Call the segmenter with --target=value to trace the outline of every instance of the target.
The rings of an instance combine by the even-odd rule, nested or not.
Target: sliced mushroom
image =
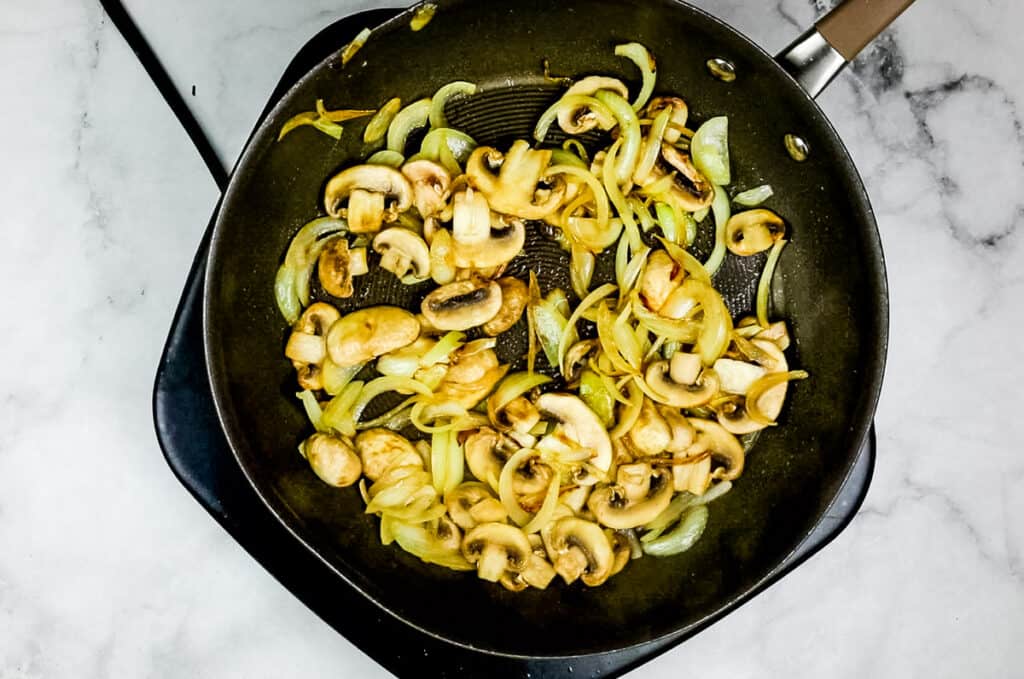
[[[501,522],[507,518],[507,513],[499,500],[492,495],[485,483],[467,482],[460,485],[445,497],[446,508],[453,521],[460,527],[466,530],[470,530],[480,523]]]
[[[788,330],[785,321],[778,321],[772,323],[765,329],[760,332],[756,335],[756,339],[768,340],[776,344],[780,350],[784,351],[789,347],[790,341]]]
[[[306,308],[296,323],[285,348],[285,356],[291,359],[296,370],[299,384],[303,389],[315,391],[323,388],[322,367],[327,354],[326,338],[330,328],[340,317],[340,313],[331,305],[318,301]]]
[[[675,490],[681,492],[686,491],[698,496],[705,493],[711,482],[711,454],[705,454],[700,456],[695,460],[682,464],[673,465],[672,469],[673,477],[673,486]]]
[[[689,385],[676,382],[670,377],[670,362],[665,360],[652,363],[648,368],[645,374],[645,381],[650,391],[660,403],[679,408],[694,408],[708,403],[719,390],[719,379],[712,369],[705,369],[694,383]]]
[[[694,296],[692,290],[687,286],[681,285],[675,288],[658,310],[658,314],[663,317],[673,319],[682,319],[690,317],[698,307],[699,302]]]
[[[347,487],[357,482],[362,473],[362,465],[350,442],[337,437],[316,433],[306,440],[303,446],[303,452],[312,469],[320,479],[331,486],[340,487]]]
[[[678,286],[685,274],[671,256],[665,250],[657,250],[650,255],[646,261],[640,283],[640,292],[641,298],[650,310],[655,312],[659,311],[671,294]]]
[[[416,340],[420,333],[420,325],[415,316],[404,309],[391,306],[377,306],[362,309],[346,315],[332,325],[327,336],[327,349],[332,361],[340,367],[354,366],[409,344]]]
[[[501,472],[511,453],[502,444],[503,440],[500,434],[491,428],[482,428],[467,438],[464,444],[464,452],[467,465],[475,478],[486,483],[497,493],[498,483]]]
[[[634,528],[649,522],[667,508],[671,500],[673,492],[673,484],[666,471],[659,469],[652,473],[648,494],[637,501],[629,501],[626,496],[626,491],[621,486],[615,485],[602,486],[595,489],[588,500],[587,505],[601,524],[614,529],[623,529]]]
[[[502,523],[485,523],[477,526],[468,532],[463,540],[462,549],[463,556],[472,564],[476,564],[479,578],[495,583],[508,571],[519,574],[526,569],[532,553],[532,549],[525,533],[517,527]]]
[[[512,260],[522,251],[525,244],[525,225],[521,219],[506,219],[499,216],[492,221],[487,236],[483,241],[475,243],[466,243],[455,236],[453,244],[454,259],[457,267],[481,271],[497,267],[502,267]]]
[[[462,539],[462,532],[459,526],[454,523],[447,515],[442,515],[433,525],[425,524],[429,531],[431,540],[436,547],[448,552],[458,553],[461,547]]]
[[[491,147],[481,146],[474,150],[467,162],[466,172],[470,185],[484,193],[492,210],[524,219],[541,220],[555,210],[562,204],[566,189],[564,181],[559,178],[551,179],[544,177],[551,158],[551,150],[533,150],[525,140],[516,140],[506,155]]]
[[[413,196],[412,186],[402,173],[390,167],[381,165],[358,165],[338,173],[329,180],[325,189],[324,206],[330,217],[342,217],[347,219],[349,228],[354,233],[372,233],[378,231],[384,222],[394,221],[398,215],[411,207]]]
[[[501,287],[495,282],[483,280],[464,280],[447,284],[436,289],[425,297],[421,305],[421,310],[425,318],[432,326],[444,331],[457,330],[464,330],[481,325],[492,319],[500,311],[502,303]]]
[[[440,285],[451,283],[455,279],[456,273],[454,243],[450,232],[445,229],[439,229],[434,233],[430,243],[430,273],[434,281]]]
[[[597,339],[590,339],[577,342],[570,347],[566,354],[564,377],[568,385],[574,385],[581,377],[583,371],[590,357],[598,353],[599,343]]]
[[[665,131],[664,140],[672,144],[676,143],[679,139],[688,119],[688,107],[683,99],[676,97],[654,97],[648,104],[645,110],[645,116],[653,120],[666,108],[671,109],[669,124]]]
[[[373,241],[373,250],[381,255],[380,266],[386,270],[390,271],[400,278],[410,276],[415,280],[424,280],[430,276],[430,253],[428,247],[422,238],[410,230],[400,227],[393,227],[384,230],[377,234]]]
[[[678,351],[672,355],[670,361],[669,376],[675,382],[686,385],[693,385],[698,379],[703,368],[701,356],[695,353],[689,353]]]
[[[617,470],[616,482],[622,489],[627,502],[638,502],[648,495],[651,486],[652,470],[651,465],[646,463],[633,463],[619,466]]]
[[[775,213],[770,210],[761,208],[748,210],[734,214],[728,221],[726,227],[726,243],[729,250],[739,256],[750,256],[768,250],[777,241],[785,236],[785,222]]]
[[[746,397],[737,397],[723,402],[716,407],[716,413],[721,424],[726,430],[735,435],[747,434],[766,428],[767,424],[753,419],[748,415]],[[784,354],[773,341],[765,339],[755,339],[752,344],[764,355],[761,359],[765,366],[754,366],[762,371],[761,374],[784,372],[789,368]],[[771,421],[777,420],[783,408],[788,389],[788,382],[783,382],[765,391],[760,395],[757,405],[763,415]],[[749,389],[749,383],[745,392]]]
[[[559,502],[571,511],[570,516],[573,513],[578,513],[584,509],[588,498],[594,486],[593,485],[571,487],[560,491]]]
[[[602,584],[610,576],[614,562],[612,547],[609,539],[599,524],[573,517],[565,517],[553,522],[546,534],[545,545],[556,571],[568,585],[581,578],[587,586],[596,586]]]
[[[325,246],[318,259],[318,277],[325,292],[337,298],[347,298],[352,296],[353,292],[352,278],[355,274],[351,263],[352,255],[349,249],[347,240],[342,236],[331,240]]]
[[[364,474],[371,481],[376,481],[390,469],[402,466],[411,466],[423,469],[423,461],[414,446],[403,436],[385,428],[373,428],[362,432],[355,438],[355,448],[361,460]]]
[[[621,572],[632,558],[632,549],[629,538],[627,536],[632,531],[613,531],[609,536],[613,551],[613,565],[609,577],[613,576]]]
[[[666,452],[675,454],[684,452],[695,442],[696,432],[686,417],[676,409],[668,406],[659,406],[659,411],[671,430],[671,438],[669,443],[666,447]]]
[[[409,162],[402,166],[401,172],[411,183],[414,195],[413,202],[420,214],[425,219],[430,218],[441,212],[446,205],[450,194],[451,176],[447,170],[439,164],[429,160],[423,159]]]
[[[557,117],[560,128],[568,134],[576,135],[584,133],[597,127],[604,129],[610,129],[615,123],[614,118],[608,120],[604,119],[587,106],[580,106],[571,108],[563,106],[559,111]],[[600,76],[588,76],[575,83],[567,89],[564,96],[577,95],[589,96],[601,90],[606,90],[614,92],[623,98],[628,99],[629,95],[627,87],[622,81],[615,78]]]
[[[513,277],[505,277],[497,280],[501,293],[502,304],[497,314],[483,325],[483,330],[487,335],[495,336],[509,330],[521,317],[526,307],[529,297],[527,285],[520,280]]]
[[[595,413],[578,397],[565,393],[550,392],[541,395],[536,402],[537,408],[544,414],[559,422],[566,435],[581,446],[592,450],[592,456],[589,462],[600,471],[608,472],[612,461],[612,445],[607,431]]]
[[[494,396],[488,400],[488,415],[493,425],[499,430],[505,432],[511,431],[526,434],[532,430],[540,421],[540,414],[535,405],[527,398],[523,396],[516,397],[504,405],[499,411],[494,408]]]
[[[487,241],[490,235],[491,227],[491,213],[489,204],[484,194],[468,187],[454,195],[453,204],[452,235],[456,242],[464,246],[477,245]]]
[[[712,471],[712,478],[732,481],[741,475],[744,467],[745,457],[743,447],[737,438],[717,422],[701,418],[689,418],[690,422],[696,431],[698,442],[706,447],[714,461],[724,465]]]
[[[690,212],[695,212],[711,205],[714,197],[714,188],[710,181],[695,167],[688,153],[682,152],[665,141],[662,145],[661,158],[673,169],[677,171],[676,177],[668,196],[681,208]]]
[[[668,424],[656,407],[653,401],[648,398],[644,397],[639,416],[627,436],[628,443],[635,452],[642,456],[652,456],[664,453],[672,439],[672,433]]]

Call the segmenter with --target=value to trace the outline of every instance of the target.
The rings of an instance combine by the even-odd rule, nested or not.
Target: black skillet
[[[612,651],[685,632],[740,602],[807,538],[831,506],[867,435],[881,383],[886,345],[887,300],[880,242],[864,188],[844,147],[814,101],[785,68],[733,29],[693,7],[670,1],[479,2],[443,0],[432,23],[418,33],[409,30],[409,11],[378,27],[354,60],[343,68],[336,57],[321,63],[285,94],[250,140],[227,189],[212,240],[204,310],[209,375],[221,422],[241,467],[270,510],[301,541],[344,579],[389,613],[427,633],[470,648],[503,655],[549,657]],[[483,143],[499,145],[528,134],[539,112],[558,95],[540,69],[545,58],[558,74],[607,73],[635,81],[630,65],[611,55],[614,44],[634,40],[644,43],[658,59],[659,90],[684,95],[697,122],[720,113],[730,117],[734,186],[744,188],[770,181],[777,193],[769,205],[788,219],[791,238],[774,283],[774,313],[790,320],[794,341],[789,361],[811,372],[812,379],[794,388],[782,425],[761,437],[737,489],[715,504],[708,530],[693,551],[668,559],[642,558],[599,589],[563,586],[515,594],[468,576],[433,567],[379,541],[377,519],[365,516],[356,490],[336,491],[318,481],[294,450],[307,427],[294,399],[293,373],[281,350],[286,327],[275,307],[271,286],[281,255],[300,224],[319,215],[321,187],[331,173],[367,155],[355,125],[338,142],[301,130],[280,143],[274,141],[282,122],[322,97],[330,106],[375,107],[393,95],[411,101],[456,78],[478,82],[482,93],[449,106],[449,119]],[[817,90],[909,1],[850,0],[791,47],[784,59],[803,83]],[[749,311],[760,260],[729,259],[716,280],[734,312]],[[354,299],[338,304],[342,308],[393,302],[414,308],[425,291],[397,286],[382,272],[368,276]],[[553,245],[536,236],[516,270],[537,269],[544,287],[566,286],[563,260]],[[711,78],[705,64],[713,56],[731,60],[739,76],[730,84]],[[786,134],[798,134],[812,149],[805,163],[794,162],[782,142]],[[522,335],[501,342],[505,361],[521,357]]]

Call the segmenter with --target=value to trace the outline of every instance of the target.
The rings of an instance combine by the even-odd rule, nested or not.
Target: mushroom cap
[[[502,304],[497,314],[483,325],[483,330],[487,335],[495,336],[509,330],[521,317],[529,300],[528,286],[522,281],[513,277],[504,277],[496,280],[501,290]]]
[[[500,435],[492,429],[484,427],[469,436],[464,443],[464,451],[466,462],[473,476],[479,480],[485,482],[493,489],[497,491],[500,474],[503,467],[508,458],[504,451],[500,449],[499,444],[501,440]]]
[[[404,437],[386,428],[372,428],[359,433],[355,439],[355,448],[361,460],[365,476],[372,481],[376,481],[389,469],[402,466],[413,466],[423,469],[423,461],[413,444]]]
[[[321,336],[326,336],[330,328],[341,316],[337,309],[331,305],[323,302],[316,302],[305,309],[296,324],[295,329],[305,333]]]
[[[316,433],[307,439],[303,447],[304,454],[312,469],[320,479],[331,486],[340,487],[347,487],[357,482],[362,473],[362,463],[349,442],[336,437],[320,433]]]
[[[532,220],[542,219],[559,207],[563,201],[566,189],[564,181],[552,180],[552,189],[537,191],[550,162],[552,151],[532,149],[527,141],[521,139],[514,142],[506,155],[491,147],[477,147],[466,162],[466,176],[471,186],[484,193],[492,210],[504,214]]]
[[[659,469],[651,474],[649,493],[640,500],[631,502],[627,499],[625,490],[616,486],[607,485],[595,489],[588,500],[587,506],[601,524],[614,529],[624,529],[635,528],[651,521],[667,508],[673,495],[673,483],[667,471]]]
[[[525,224],[519,219],[497,221],[491,227],[485,240],[474,243],[461,242],[456,236],[452,245],[456,267],[472,269],[483,269],[501,266],[512,260],[522,251],[525,244]]]
[[[777,241],[785,236],[785,223],[780,216],[768,209],[759,208],[739,212],[731,216],[726,225],[726,243],[729,250],[739,256],[750,256],[768,250]]]
[[[432,326],[444,331],[455,330],[465,330],[485,323],[493,318],[501,309],[502,295],[500,286],[492,281],[473,279],[453,282],[435,289],[425,297],[421,305],[421,313]]]
[[[462,543],[462,554],[467,561],[477,565],[479,577],[492,582],[497,582],[506,571],[520,573],[526,569],[533,551],[526,535],[520,528],[504,523],[491,522],[478,525],[469,531],[465,536]]]
[[[585,339],[577,342],[570,347],[566,353],[564,378],[568,384],[572,384],[579,380],[589,357],[596,352],[600,345],[597,339]]]
[[[665,108],[671,109],[669,128],[665,129],[664,139],[673,144],[677,142],[681,135],[681,128],[685,128],[688,118],[688,106],[682,98],[662,96],[652,98],[645,108],[645,117],[652,119],[656,118]]]
[[[658,399],[663,404],[679,408],[694,408],[705,404],[710,401],[719,390],[719,380],[713,370],[705,369],[695,383],[691,385],[676,383],[670,376],[670,362],[663,360],[652,363],[648,368],[645,374],[645,382],[650,390]]]
[[[713,473],[713,477],[725,480],[734,480],[741,475],[744,467],[745,457],[743,447],[737,438],[723,427],[720,423],[702,418],[689,418],[690,423],[696,431],[698,443],[703,444],[711,454],[713,459],[726,465],[717,469]]]
[[[695,212],[711,205],[714,197],[714,188],[710,181],[695,167],[688,153],[683,153],[666,141],[662,143],[661,157],[669,166],[678,171],[677,178],[669,192],[670,198],[683,209],[690,212]],[[688,182],[680,182],[684,177]]]
[[[343,317],[332,325],[327,336],[327,348],[332,361],[339,366],[344,367],[353,366],[407,345],[416,340],[420,333],[420,325],[415,316],[406,310],[392,306],[376,306],[358,310]]]
[[[325,292],[335,297],[342,298],[352,297],[353,291],[351,258],[347,240],[343,237],[338,237],[330,240],[322,251],[318,259],[318,277]]]
[[[499,522],[504,519],[505,511],[498,501],[497,503],[502,515],[497,516],[489,515],[485,518],[481,516],[483,511],[474,511],[480,505],[490,500],[496,500],[486,485],[478,482],[464,482],[445,496],[445,504],[451,519],[460,527],[466,530],[470,530],[480,523],[493,522]],[[490,511],[492,506],[485,506],[483,510]]]
[[[554,521],[547,532],[545,543],[556,570],[568,584],[580,577],[587,586],[596,586],[602,584],[610,576],[614,563],[614,557],[611,543],[601,526],[593,522],[574,517],[565,517]]]
[[[432,217],[443,210],[449,197],[452,179],[448,171],[440,164],[427,159],[420,159],[405,163],[401,168],[401,172],[411,183],[414,195],[413,202],[420,214],[424,219]]]
[[[428,247],[425,242],[420,236],[408,229],[401,227],[391,227],[382,231],[375,236],[373,242],[373,250],[382,256],[381,266],[401,278],[411,274],[414,278],[422,280],[430,276],[430,255]]]
[[[658,410],[669,426],[672,433],[670,441],[665,451],[675,454],[685,452],[693,443],[696,437],[696,432],[685,416],[676,409],[668,406],[660,406]]]
[[[672,431],[665,419],[658,410],[653,402],[645,396],[637,419],[627,436],[632,449],[642,456],[649,456],[661,454],[667,449],[672,440]]]
[[[640,284],[640,295],[645,304],[653,311],[658,312],[671,294],[678,286],[684,274],[673,258],[665,250],[657,250],[649,256],[644,266],[644,270]]]
[[[538,397],[536,404],[538,410],[558,421],[568,437],[575,441],[581,446],[592,450],[591,464],[603,472],[607,472],[612,463],[612,445],[607,431],[597,415],[578,397],[568,393],[549,392]]]
[[[403,212],[411,208],[413,197],[413,189],[410,183],[402,173],[388,166],[364,164],[348,168],[334,175],[326,184],[324,198],[326,212],[333,217],[340,217],[343,204],[354,190],[362,190],[372,193],[382,194],[393,203],[393,210],[397,213]]]

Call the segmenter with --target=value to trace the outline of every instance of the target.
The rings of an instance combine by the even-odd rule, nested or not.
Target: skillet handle
[[[776,58],[800,83],[812,97],[816,97],[856,55],[912,4],[914,0],[845,0],[784,50]]]

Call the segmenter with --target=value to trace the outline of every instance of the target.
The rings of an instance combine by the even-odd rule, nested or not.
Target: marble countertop
[[[217,188],[138,63],[94,0],[7,0],[0,16],[0,231],[5,261],[0,276],[0,557],[0,677],[376,677],[388,674],[302,606],[220,529],[174,479],[158,450],[149,409],[153,375],[190,260],[217,197]],[[702,677],[1006,677],[1019,670],[1024,658],[1024,373],[1019,343],[1024,332],[1024,131],[1024,46],[1019,37],[1024,5],[1014,0],[921,0],[820,99],[860,167],[877,213],[888,263],[892,311],[889,369],[878,414],[879,454],[873,485],[860,515],[830,547],[733,615],[630,676],[669,678],[696,672]],[[235,159],[269,91],[295,50],[321,27],[350,11],[386,4],[368,0],[127,1],[130,9],[226,161]],[[771,51],[779,49],[823,10],[823,0],[701,0],[697,4],[738,26]]]

